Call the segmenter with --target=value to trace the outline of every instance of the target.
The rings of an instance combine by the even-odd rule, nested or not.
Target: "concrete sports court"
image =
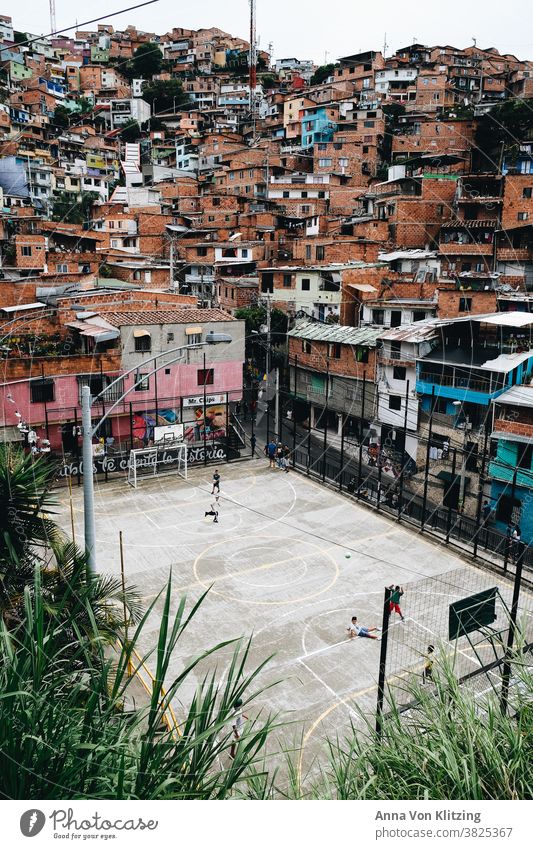
[[[348,727],[354,703],[371,716],[375,709],[380,641],[361,638],[348,639],[346,629],[354,613],[365,626],[381,625],[384,586],[393,583],[404,584],[404,625],[394,616],[391,630],[388,677],[419,673],[426,645],[446,640],[448,603],[497,584],[507,604],[511,603],[511,584],[466,563],[459,556],[389,519],[294,472],[272,471],[262,459],[222,466],[218,525],[203,514],[210,509],[213,467],[190,467],[188,481],[172,474],[142,479],[135,490],[122,479],[96,486],[97,563],[100,572],[120,574],[119,531],[123,532],[127,581],[137,586],[147,603],[161,590],[172,567],[175,599],[186,593],[191,602],[211,586],[208,597],[178,646],[172,670],[181,670],[185,661],[220,641],[253,634],[252,665],[272,654],[276,655],[259,678],[260,685],[281,681],[253,704],[279,713],[289,722],[283,743],[303,740],[306,761],[322,747],[325,735]],[[77,544],[83,541],[83,506],[81,490],[74,489],[73,500]],[[155,615],[144,631],[141,648],[147,651],[155,645],[158,623]],[[462,672],[475,669],[477,662],[465,638],[461,638]],[[59,521],[70,534],[69,495],[62,490]],[[180,695],[183,702],[193,695],[194,679]],[[217,666],[222,671],[231,650],[222,651]],[[531,610],[531,597],[524,591],[521,603]]]

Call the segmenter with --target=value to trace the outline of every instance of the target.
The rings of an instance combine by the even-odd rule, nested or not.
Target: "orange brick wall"
[[[330,374],[352,377],[362,379],[365,372],[367,379],[374,380],[376,368],[376,348],[370,348],[368,363],[357,362],[355,357],[353,348],[349,345],[341,345],[341,355],[339,359],[334,359],[328,355],[328,343],[312,341],[310,354],[304,353],[302,346],[302,338],[289,337],[289,356],[293,358],[297,356],[299,366],[309,368],[322,373],[326,373],[328,362]]]
[[[516,227],[530,225],[533,223],[533,198],[523,198],[524,189],[533,188],[533,174],[527,175],[506,175],[504,185],[504,199],[502,215],[502,228],[506,229]],[[529,217],[525,220],[520,220],[517,215],[523,212],[527,213]]]

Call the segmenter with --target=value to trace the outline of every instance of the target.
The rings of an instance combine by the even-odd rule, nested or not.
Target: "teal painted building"
[[[516,386],[501,395],[494,406],[494,423],[491,435],[492,447],[492,457],[487,472],[491,480],[491,505],[496,526],[504,532],[512,521],[520,526],[523,541],[529,544],[533,543],[533,386],[528,384],[521,386]]]

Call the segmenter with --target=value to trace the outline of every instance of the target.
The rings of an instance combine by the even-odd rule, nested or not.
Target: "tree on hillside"
[[[160,73],[163,61],[163,54],[157,45],[153,43],[147,43],[139,46],[135,52],[131,65],[134,77],[151,78],[156,74]]]
[[[128,142],[132,143],[138,141],[141,136],[141,130],[139,125],[137,121],[133,120],[126,123],[121,130],[120,137],[123,142]]]
[[[159,113],[190,105],[190,99],[183,89],[182,83],[176,79],[168,80],[157,80],[145,83],[143,86],[143,99],[152,105],[157,113]]]
[[[480,118],[475,135],[475,162],[477,170],[485,171],[498,169],[503,154],[518,150],[519,144],[529,137],[533,129],[533,98],[525,101],[511,99],[494,107]]]
[[[329,76],[331,76],[336,66],[333,62],[325,65],[319,66],[313,74],[310,81],[310,85],[318,85],[325,81]]]
[[[52,213],[52,220],[65,223],[78,224],[82,224],[90,220],[91,211],[92,205],[95,199],[95,195],[89,192],[82,192],[78,194],[67,192],[60,192],[55,198],[53,202]]]
[[[66,107],[60,104],[55,109],[52,121],[52,124],[57,126],[55,127],[66,128],[69,126],[71,113]]]

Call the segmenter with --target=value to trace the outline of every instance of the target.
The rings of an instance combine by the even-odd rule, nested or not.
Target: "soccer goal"
[[[147,477],[156,477],[164,473],[175,473],[187,480],[187,444],[173,444],[171,448],[160,446],[131,450],[128,461],[127,483],[136,488],[140,479]]]

